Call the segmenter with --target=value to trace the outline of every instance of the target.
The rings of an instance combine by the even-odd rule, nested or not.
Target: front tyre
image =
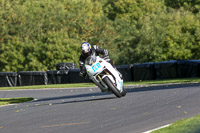
[[[106,78],[103,78],[103,81],[108,87],[115,95],[116,97],[121,98],[122,96],[118,90],[117,88],[116,90],[116,88],[108,77],[104,77]]]
[[[126,94],[126,91],[123,87],[123,90],[121,94],[123,98]]]

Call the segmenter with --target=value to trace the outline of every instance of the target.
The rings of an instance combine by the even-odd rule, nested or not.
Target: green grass
[[[161,80],[154,80],[144,81],[130,82],[126,82],[125,85],[138,85],[153,84],[158,84],[173,83],[197,83],[195,82],[200,83],[200,78],[183,78],[181,79],[175,79]]]
[[[26,89],[37,89],[54,88],[68,88],[85,87],[92,87],[96,86],[92,83],[76,83],[72,84],[72,83],[70,84],[58,84],[46,85],[42,85],[26,86],[10,87],[0,87],[0,90],[9,90]],[[173,83],[189,83],[196,82],[200,83],[200,78],[186,78],[182,79],[177,79],[163,80],[159,80],[143,81],[127,82],[124,83],[124,85],[139,85],[152,84],[156,84]]]
[[[17,98],[0,98],[0,106],[5,105],[16,103],[21,103],[29,101],[34,100],[34,98],[28,97],[24,98],[26,97],[21,97]]]
[[[198,115],[196,116],[191,118],[185,119],[183,119],[172,124],[171,126],[157,130],[158,131],[154,131],[151,133],[200,133],[200,115]]]
[[[26,89],[38,89],[53,88],[69,88],[84,87],[90,87],[95,86],[94,84],[90,83],[79,83],[75,84],[59,84],[45,85],[40,85],[26,86],[9,87],[0,87],[0,90],[11,90]]]

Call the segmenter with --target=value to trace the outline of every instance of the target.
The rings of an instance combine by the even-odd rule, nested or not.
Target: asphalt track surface
[[[3,91],[0,91],[0,98],[7,97],[35,97],[37,100],[15,105],[0,107],[0,133],[141,133],[161,126],[166,125],[181,119],[191,117],[200,114],[200,84],[190,84],[186,85],[169,85],[144,87],[134,86],[125,87],[128,93],[124,98],[116,98],[113,94],[103,93],[97,88],[56,89],[38,90]]]

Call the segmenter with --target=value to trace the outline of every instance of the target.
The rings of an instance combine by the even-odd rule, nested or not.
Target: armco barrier
[[[70,69],[69,72],[69,82],[72,83],[86,83],[91,82],[87,77],[86,79],[84,78],[79,76],[80,69]]]
[[[34,72],[35,71],[25,71],[21,72],[18,72],[18,86],[22,86],[37,85],[47,85],[47,76],[46,72],[42,72],[38,71]]]
[[[157,62],[155,63],[156,79],[169,79],[178,78],[177,67],[177,61],[167,61],[163,62]]]
[[[138,81],[143,80],[141,81],[146,80],[154,80],[156,79],[155,68],[155,63],[138,63],[136,64],[135,64],[131,67],[133,67],[132,69],[133,79],[134,81]]]
[[[48,80],[48,84],[63,84],[70,83],[70,81],[68,71],[70,70],[59,70],[57,71],[47,71]]]
[[[0,72],[0,87],[10,87],[17,86],[17,73],[15,72]]]
[[[181,78],[197,77],[200,77],[200,60],[179,60],[178,62],[177,60],[178,68],[178,77]]]

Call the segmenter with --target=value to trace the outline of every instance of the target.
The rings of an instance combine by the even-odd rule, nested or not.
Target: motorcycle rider
[[[86,70],[84,64],[85,64],[85,60],[88,56],[92,55],[99,56],[100,54],[103,55],[103,59],[110,63],[111,63],[112,67],[113,66],[113,62],[114,61],[110,60],[109,56],[108,51],[107,49],[103,49],[96,45],[91,46],[88,42],[84,42],[81,44],[81,48],[82,52],[79,59],[80,71],[79,75],[82,77],[84,77],[88,74],[86,74]]]

